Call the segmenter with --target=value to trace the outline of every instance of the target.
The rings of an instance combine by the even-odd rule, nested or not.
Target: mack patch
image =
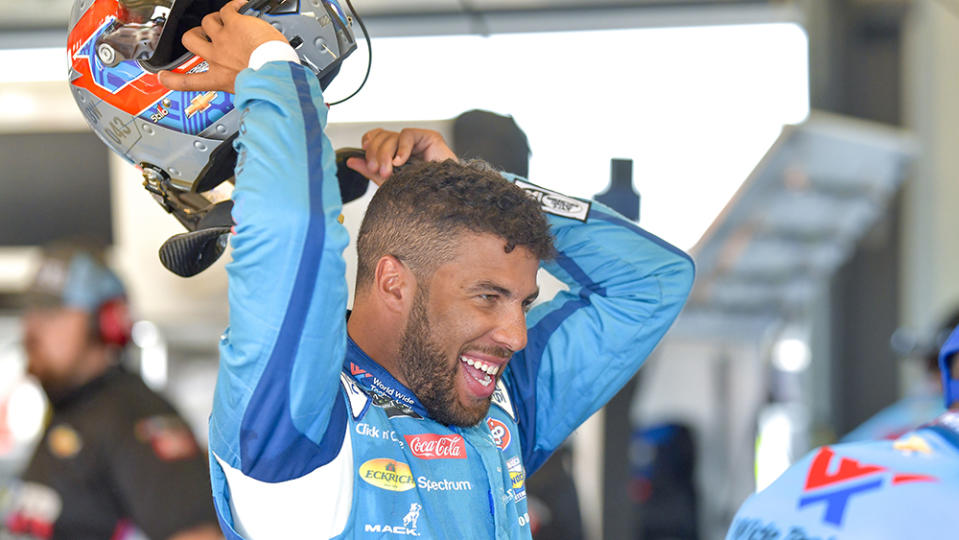
[[[489,416],[487,419],[487,424],[490,430],[491,437],[493,442],[501,451],[505,451],[508,447],[511,441],[511,434],[507,426],[502,422]]]
[[[83,445],[82,439],[77,431],[70,426],[65,424],[54,426],[50,431],[47,438],[47,442],[50,452],[56,457],[63,459],[71,458],[78,454]]]
[[[492,404],[496,405],[509,415],[512,420],[516,422],[516,415],[507,391],[505,384],[501,378],[497,382],[494,392],[491,399]]]
[[[407,491],[416,487],[410,468],[407,464],[388,458],[376,458],[363,463],[360,467],[358,473],[364,481],[376,487],[390,491],[400,492]]]
[[[137,422],[134,429],[137,439],[144,443],[148,443],[157,457],[164,461],[174,461],[192,458],[199,453],[199,448],[188,426],[178,417],[171,415],[160,415],[143,419]]]
[[[417,531],[417,524],[422,506],[418,503],[412,503],[409,510],[403,518],[402,525],[366,524],[364,527],[364,532],[383,534],[389,534],[405,536],[421,536]]]
[[[543,211],[550,214],[586,222],[591,206],[590,202],[577,199],[555,192],[546,189],[524,181],[517,179],[513,182],[525,191],[530,197],[539,202]]]
[[[430,460],[435,459],[466,459],[466,452],[465,441],[462,436],[455,434],[443,435],[426,433],[428,434],[404,435],[407,444],[411,451],[417,458]]]

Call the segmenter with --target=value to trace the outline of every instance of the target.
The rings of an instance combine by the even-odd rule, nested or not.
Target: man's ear
[[[406,313],[410,308],[416,287],[416,280],[411,270],[393,255],[385,255],[377,261],[374,276],[374,293],[385,306],[390,310],[402,313]]]

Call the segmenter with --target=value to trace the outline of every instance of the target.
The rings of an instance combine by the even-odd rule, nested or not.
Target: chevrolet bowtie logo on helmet
[[[160,85],[157,73],[163,69],[181,73],[207,71],[207,63],[184,48],[180,40],[186,31],[199,25],[203,17],[222,8],[227,0],[76,0],[71,13],[68,38],[69,74],[72,94],[91,127],[106,145],[143,171],[144,186],[167,211],[171,213],[190,231],[176,243],[176,253],[170,252],[169,241],[161,250],[161,261],[173,272],[183,276],[194,275],[211,264],[222,253],[229,228],[229,187],[223,183],[232,180],[236,157],[232,144],[238,132],[241,113],[234,108],[233,95],[223,92],[172,91]],[[338,72],[341,61],[357,48],[350,19],[335,0],[252,0],[241,11],[268,21],[293,44],[302,64],[314,71],[324,89]]]

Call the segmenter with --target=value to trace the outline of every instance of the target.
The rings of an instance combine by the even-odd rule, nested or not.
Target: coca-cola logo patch
[[[431,434],[419,434],[415,435],[404,435],[407,445],[415,456],[422,459],[466,459],[466,453],[465,442],[462,436],[454,434],[447,435]]]

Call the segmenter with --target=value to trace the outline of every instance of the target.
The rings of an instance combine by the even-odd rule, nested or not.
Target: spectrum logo
[[[415,488],[415,484],[409,465],[387,458],[377,458],[366,462],[359,468],[359,475],[365,482],[382,489],[400,492]]]
[[[462,436],[454,434],[449,435],[427,434],[419,434],[415,435],[404,435],[407,445],[415,456],[422,459],[466,459],[465,441]]]

